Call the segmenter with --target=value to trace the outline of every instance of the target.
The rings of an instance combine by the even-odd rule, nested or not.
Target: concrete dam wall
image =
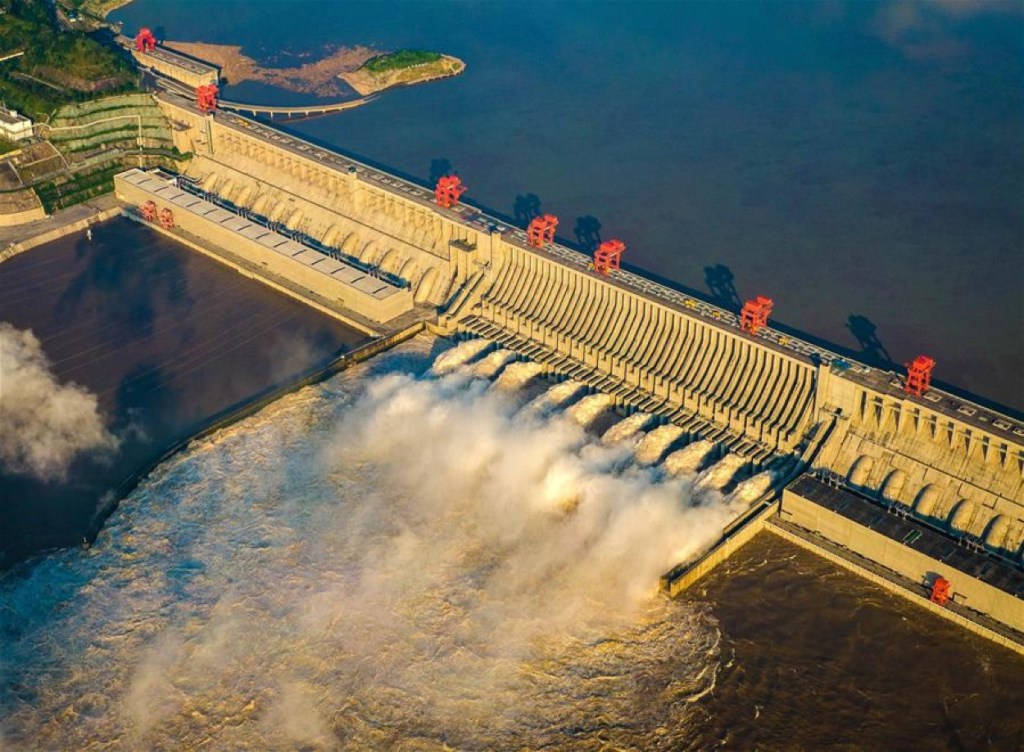
[[[224,112],[206,118],[187,101],[161,94],[158,102],[172,124],[176,147],[194,155],[186,173],[206,190],[408,282],[416,312],[448,333],[491,339],[555,376],[571,378],[608,395],[625,409],[649,412],[680,427],[689,440],[704,439],[744,457],[757,467],[786,455],[791,476],[803,468],[831,474],[859,492],[1019,563],[1024,545],[1024,423],[934,388],[919,398],[904,392],[898,375],[870,368],[767,327],[754,336],[740,332],[736,315],[619,269],[603,277],[589,268],[589,257],[556,244],[531,249],[523,233],[466,204],[438,208],[431,191],[245,118]]]

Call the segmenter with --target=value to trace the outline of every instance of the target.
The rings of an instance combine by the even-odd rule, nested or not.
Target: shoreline
[[[0,264],[20,254],[63,237],[74,234],[118,216],[122,213],[122,205],[111,192],[86,202],[60,211],[46,218],[23,224],[0,228]]]

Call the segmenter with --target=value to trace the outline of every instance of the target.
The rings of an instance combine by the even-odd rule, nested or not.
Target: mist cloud
[[[87,557],[77,556],[70,568],[86,572],[64,592],[48,584],[68,582],[68,561],[48,560],[32,571],[33,582],[6,592],[13,608],[0,611],[0,629],[32,636],[0,646],[0,661],[21,668],[6,681],[27,699],[10,705],[13,740],[80,748],[111,741],[129,748],[388,749],[562,748],[578,739],[624,748],[679,749],[686,734],[685,708],[713,684],[718,637],[699,611],[657,594],[659,574],[713,540],[737,509],[731,497],[633,459],[634,441],[602,442],[559,409],[523,409],[535,394],[473,378],[473,365],[441,377],[403,372],[408,359],[399,349],[320,386],[291,395],[163,466],[128,499]],[[101,712],[78,699],[91,692],[107,698]]]
[[[50,368],[50,364],[33,332],[19,330],[5,322],[0,322],[0,463],[10,472],[28,474],[45,481],[64,480],[73,460],[81,453],[113,450],[118,443],[107,430],[98,409],[97,396],[75,383],[60,384]]]

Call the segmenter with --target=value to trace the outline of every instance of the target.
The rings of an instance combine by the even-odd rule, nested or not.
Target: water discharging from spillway
[[[641,441],[640,432],[652,421],[653,416],[648,413],[638,412],[623,419],[612,426],[602,435],[601,440],[603,444],[614,444],[630,440]]]
[[[253,417],[200,442],[161,466],[126,499],[90,551],[59,551],[0,585],[0,666],[0,737],[14,748],[383,749],[598,747],[678,749],[687,738],[688,701],[710,687],[718,667],[717,632],[702,612],[656,595],[658,575],[712,541],[739,509],[717,495],[692,498],[692,477],[678,480],[619,461],[629,447],[604,445],[559,411],[524,413],[512,395],[460,374],[426,375],[431,341],[416,340],[326,382],[278,401]],[[449,371],[473,357],[465,344],[437,359],[433,371]],[[550,405],[575,386],[560,384]]]
[[[587,395],[569,408],[566,413],[568,417],[584,428],[594,423],[613,403],[613,399],[609,394],[599,393]]]
[[[436,375],[444,375],[451,372],[475,359],[494,344],[491,340],[481,338],[463,341],[454,347],[442,353],[434,362],[431,368],[432,373]]]
[[[772,485],[775,479],[772,472],[764,471],[739,483],[731,495],[730,499],[739,504],[749,504],[757,499],[767,492]]]
[[[517,357],[514,352],[506,349],[499,349],[490,353],[472,366],[472,371],[475,376],[486,379],[492,379]]]
[[[543,416],[569,403],[585,391],[585,385],[578,381],[570,379],[554,385],[525,405],[521,411],[524,416]]]
[[[639,464],[648,465],[658,462],[672,444],[682,437],[684,430],[680,427],[673,424],[666,424],[655,428],[649,432],[642,438],[635,451],[635,459]]]
[[[508,364],[495,381],[494,388],[501,390],[513,391],[522,388],[541,373],[543,369],[540,364],[530,361],[521,361]]]
[[[697,483],[698,487],[720,490],[732,481],[737,473],[748,461],[744,457],[734,454],[727,454],[715,464],[705,470],[698,479]]]
[[[666,457],[663,464],[667,472],[676,476],[688,475],[697,470],[714,449],[714,445],[711,441],[700,439]]]

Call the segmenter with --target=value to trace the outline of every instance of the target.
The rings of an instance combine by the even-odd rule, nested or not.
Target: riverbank
[[[121,213],[121,204],[111,193],[87,202],[59,211],[48,217],[27,223],[10,226],[0,226],[0,263],[26,251],[85,230],[91,226],[111,219]]]

